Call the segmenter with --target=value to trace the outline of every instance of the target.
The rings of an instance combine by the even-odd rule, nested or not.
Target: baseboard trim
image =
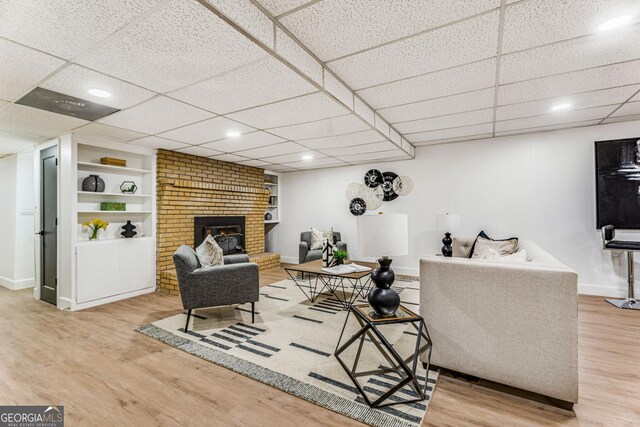
[[[0,285],[11,290],[15,290],[31,288],[35,287],[35,279],[33,278],[24,279],[16,280],[12,280],[2,276],[0,276]]]
[[[578,288],[578,293],[584,295],[589,295],[607,297],[622,298],[627,296],[627,290],[614,287],[598,285],[579,283]]]

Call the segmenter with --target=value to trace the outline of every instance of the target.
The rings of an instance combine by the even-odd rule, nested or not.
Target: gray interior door
[[[57,305],[57,146],[41,151],[41,220],[42,230],[39,232],[41,244],[41,299],[52,304]]]

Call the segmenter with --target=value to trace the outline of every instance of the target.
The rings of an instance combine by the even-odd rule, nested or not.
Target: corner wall
[[[297,263],[299,233],[312,227],[332,227],[342,232],[352,257],[360,259],[356,242],[356,218],[349,213],[343,189],[352,181],[361,182],[365,172],[373,167],[410,176],[415,182],[415,188],[411,194],[383,204],[379,211],[409,214],[409,256],[394,257],[393,267],[401,274],[418,275],[419,258],[440,252],[442,236],[436,231],[435,214],[445,212],[461,214],[461,229],[456,235],[473,236],[483,229],[494,238],[516,236],[532,240],[579,273],[580,293],[621,296],[626,294],[626,259],[618,253],[602,250],[601,237],[595,222],[595,181],[594,140],[640,137],[640,121],[612,124],[425,147],[417,148],[415,160],[288,173],[282,174],[283,211],[288,212],[286,219],[275,228],[274,249],[282,254],[283,262]],[[640,240],[640,232],[619,233],[620,238]]]

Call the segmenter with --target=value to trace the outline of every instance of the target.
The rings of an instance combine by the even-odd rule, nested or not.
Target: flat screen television
[[[598,229],[609,224],[613,225],[618,229],[640,229],[640,137],[601,141],[595,141],[596,185],[597,223]]]

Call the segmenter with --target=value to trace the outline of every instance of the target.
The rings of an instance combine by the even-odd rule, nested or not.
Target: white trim
[[[0,285],[6,288],[13,290],[32,288],[35,286],[35,278],[30,278],[24,279],[14,280],[1,276],[0,277]]]
[[[139,290],[121,294],[116,295],[105,298],[94,300],[84,303],[76,303],[75,300],[69,300],[65,298],[59,298],[59,302],[58,306],[60,309],[61,303],[60,305],[61,300],[64,300],[70,304],[68,308],[72,311],[76,311],[101,305],[113,302],[138,296],[149,293],[155,292],[156,288],[155,283],[153,286]]]
[[[622,298],[627,296],[627,292],[626,287],[624,289],[617,287],[606,286],[590,284],[582,283],[578,283],[578,293],[584,295],[590,295],[608,297]]]

